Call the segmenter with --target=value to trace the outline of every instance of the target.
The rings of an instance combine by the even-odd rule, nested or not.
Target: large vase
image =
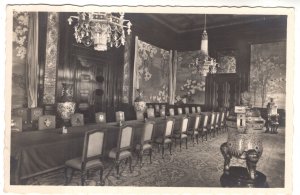
[[[71,117],[72,113],[73,115],[75,111],[75,107],[76,103],[74,102],[59,102],[61,103],[57,103],[57,112],[60,118],[64,120],[65,121],[69,121]]]

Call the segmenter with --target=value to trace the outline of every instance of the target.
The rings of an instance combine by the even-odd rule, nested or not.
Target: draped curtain
[[[26,85],[28,100],[28,107],[30,108],[37,107],[37,103],[38,97],[37,93],[38,89],[38,74],[39,70],[38,59],[38,13],[34,12],[30,13],[29,14],[29,25],[28,46],[27,59],[26,68],[26,72],[27,76]]]
[[[169,98],[170,96],[169,103],[170,104],[174,104],[175,102],[176,86],[176,80],[177,64],[177,53],[176,49],[173,53],[171,52],[172,59],[171,57],[170,60],[170,64],[169,62],[170,68],[170,93]]]

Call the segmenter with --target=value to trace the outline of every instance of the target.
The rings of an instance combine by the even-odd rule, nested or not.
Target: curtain
[[[134,60],[133,75],[133,87],[132,100],[132,104],[134,104],[134,101],[136,97],[136,89],[139,89],[139,83],[137,73],[138,75],[137,69],[138,71],[137,65],[137,61],[136,57],[137,59],[138,45],[137,47],[138,41],[138,36],[136,36],[135,39],[135,51],[134,56],[135,54]]]
[[[28,107],[30,108],[37,107],[37,103],[38,95],[37,96],[38,90],[38,74],[39,70],[38,59],[38,13],[34,13],[32,12],[30,13],[29,14],[29,24],[28,45],[27,59],[26,68],[26,73],[27,77],[26,84],[27,93],[28,101]]]
[[[170,96],[169,102],[170,104],[174,104],[175,102],[176,86],[176,80],[177,64],[177,51],[175,50],[173,55],[172,51],[171,51],[170,66],[170,88],[169,93],[170,91],[169,98]]]

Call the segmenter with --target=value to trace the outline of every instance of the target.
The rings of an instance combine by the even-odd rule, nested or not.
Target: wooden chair
[[[222,111],[221,113],[221,117],[219,123],[220,131],[222,131],[220,132],[225,131],[225,121],[226,123],[225,118],[225,111]]]
[[[187,116],[190,112],[189,109],[190,111],[189,107],[185,107],[185,113]]]
[[[214,128],[217,135],[219,134],[220,128],[219,122],[220,120],[220,112],[216,112],[216,115],[214,124]]]
[[[182,115],[182,108],[177,108],[178,115]]]
[[[192,113],[196,113],[196,108],[194,107],[191,108],[192,112]]]
[[[106,123],[106,113],[102,112],[97,112],[99,113],[95,113],[95,119],[96,123]]]
[[[129,125],[125,125],[121,127],[120,128],[118,138],[117,147],[112,149],[109,153],[108,157],[114,160],[114,167],[116,168],[117,174],[117,178],[118,180],[120,176],[119,173],[119,169],[120,163],[124,160],[129,160],[129,168],[131,173],[132,171],[132,154],[131,149],[133,137],[133,127]]]
[[[187,131],[187,134],[190,135],[193,142],[193,147],[194,145],[194,140],[196,136],[197,143],[198,145],[199,132],[199,128],[201,117],[198,113],[195,117],[195,122],[193,126],[190,130]]]
[[[169,114],[170,116],[174,116],[175,115],[174,108],[170,108],[169,110]]]
[[[174,119],[170,118],[168,118],[166,119],[165,128],[162,136],[155,139],[155,143],[158,144],[159,148],[162,146],[162,158],[164,158],[164,146],[167,144],[169,148],[170,154],[171,156],[172,154],[172,139],[171,139],[173,134],[174,124],[175,123]]]
[[[201,113],[201,107],[199,106],[197,106],[197,113]]]
[[[100,170],[99,179],[99,183],[100,185],[104,185],[103,179],[102,178],[104,167],[101,161],[101,158],[103,155],[105,144],[105,140],[106,133],[102,130],[96,129],[98,130],[92,130],[85,133],[83,148],[82,156],[77,158],[71,159],[65,162],[65,171],[66,185],[71,181],[74,170],[80,171],[81,173],[81,185],[85,185],[86,174],[88,178],[88,174],[90,172],[88,171],[97,169]],[[68,170],[71,169],[71,174],[69,177]]]
[[[84,126],[84,115],[80,113],[76,113],[72,115],[71,118],[71,126]]]
[[[174,133],[173,137],[175,140],[175,148],[176,146],[176,142],[178,138],[180,141],[180,152],[181,150],[182,140],[185,139],[186,141],[186,150],[187,148],[187,137],[188,139],[187,133],[188,129],[189,117],[186,117],[186,116],[182,118],[180,129]]]
[[[215,134],[215,127],[214,129],[215,125],[215,120],[216,114],[213,112],[211,112],[210,117],[210,121],[208,125],[208,132],[210,136],[211,139],[212,135],[214,138]]]
[[[161,108],[159,114],[160,112],[160,117],[165,117],[166,116],[165,109],[166,108]]]
[[[124,122],[125,120],[125,115],[123,111],[117,111],[115,114],[116,118],[116,122]]]
[[[148,151],[149,156],[150,160],[150,163],[152,163],[151,156],[152,158],[152,140],[153,134],[155,127],[155,122],[153,121],[147,121],[144,126],[141,137],[140,143],[136,145],[136,150],[138,154],[138,159],[140,163],[140,168],[142,165],[143,155],[145,151]]]
[[[199,132],[201,135],[202,141],[203,143],[203,139],[204,135],[206,137],[206,141],[207,141],[208,129],[208,120],[209,116],[206,114],[201,115],[203,116],[202,119],[203,117],[203,121],[200,128],[199,127]]]
[[[44,116],[40,116],[38,120],[38,130],[54,129],[56,126],[56,117],[53,115],[42,115]]]
[[[148,108],[147,111],[147,117],[150,118],[154,118],[155,117],[154,108]]]

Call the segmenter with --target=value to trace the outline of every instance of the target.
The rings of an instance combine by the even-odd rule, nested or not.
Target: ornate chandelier
[[[110,47],[115,47],[117,48],[125,44],[125,31],[127,31],[128,36],[131,32],[131,27],[132,25],[130,21],[124,19],[124,13],[116,13],[94,12],[79,12],[77,16],[69,16],[68,21],[70,26],[73,22],[77,22],[73,29],[75,30],[74,35],[77,43],[83,43],[87,48],[93,44],[94,44],[94,49],[98,51],[106,51]]]
[[[206,16],[205,14],[205,18],[204,29],[202,35],[201,44],[201,48],[200,53],[198,58],[196,58],[195,65],[200,73],[204,76],[208,75],[206,74],[208,73],[212,73],[210,74],[216,73],[216,70],[218,65],[215,59],[210,57],[208,54],[208,36],[206,30]]]

